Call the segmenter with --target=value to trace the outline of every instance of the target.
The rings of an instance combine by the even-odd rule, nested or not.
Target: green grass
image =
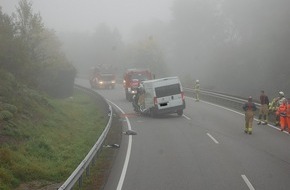
[[[73,97],[59,100],[54,99],[44,98],[40,95],[36,94],[20,98],[18,97],[13,97],[13,103],[19,110],[12,120],[0,122],[0,190],[14,189],[21,184],[37,180],[42,180],[54,183],[61,182],[67,179],[67,178],[83,159],[97,140],[99,136],[102,132],[107,122],[107,119],[91,97],[79,91],[75,91]]]

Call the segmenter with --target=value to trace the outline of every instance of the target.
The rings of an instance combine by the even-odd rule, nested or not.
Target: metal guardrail
[[[247,100],[247,99],[235,97],[233,96],[223,94],[215,92],[203,90],[200,90],[200,94],[201,93],[204,99],[205,95],[207,97],[212,97],[228,101],[235,102],[241,105],[242,104],[243,104],[248,101]],[[188,88],[184,88],[184,90],[188,92],[192,92],[193,94],[195,93],[193,89]],[[256,103],[259,105],[261,105],[257,103],[258,102],[254,102]]]
[[[203,90],[200,90],[201,98],[202,99],[206,101],[207,101],[220,104],[224,106],[229,106],[227,107],[233,108],[237,110],[241,110],[244,103],[247,102],[247,98],[241,98],[223,94],[215,92]],[[195,94],[195,91],[192,89],[188,88],[184,88],[185,91],[188,92]],[[258,108],[262,105],[256,101],[254,101]]]
[[[95,160],[98,152],[101,148],[104,141],[107,135],[112,123],[112,114],[113,116],[112,107],[105,101],[107,100],[103,99],[105,104],[107,104],[109,108],[109,120],[104,130],[99,138],[92,148],[81,163],[78,166],[69,177],[58,190],[69,190],[73,188],[77,181],[79,182],[79,186],[83,185],[82,184],[83,178],[83,174],[86,170],[86,175],[88,176],[90,172],[90,166],[92,162],[93,164]],[[75,84],[76,87],[86,91],[92,94],[97,95],[96,92],[93,91],[89,89],[76,85]]]

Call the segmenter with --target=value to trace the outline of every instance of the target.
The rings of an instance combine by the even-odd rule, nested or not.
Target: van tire
[[[129,100],[129,95],[127,91],[125,89],[126,100],[130,101]]]
[[[178,116],[182,116],[183,114],[183,110],[177,110],[177,114]]]
[[[152,109],[150,109],[149,113],[150,117],[155,117],[156,115],[154,110]]]

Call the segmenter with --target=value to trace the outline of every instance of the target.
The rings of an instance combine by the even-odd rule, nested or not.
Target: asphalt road
[[[290,137],[288,133],[284,133],[270,126],[259,126],[254,123],[253,135],[244,134],[244,115],[206,102],[196,102],[190,97],[186,97],[186,108],[183,116],[179,117],[175,114],[154,118],[134,114],[131,104],[125,100],[124,89],[118,85],[114,90],[96,90],[102,95],[123,112],[123,130],[131,129],[137,132],[137,135],[131,136],[124,135],[119,153],[104,190],[202,190],[281,190],[290,190]],[[88,81],[80,80],[76,82],[83,85],[89,85]]]

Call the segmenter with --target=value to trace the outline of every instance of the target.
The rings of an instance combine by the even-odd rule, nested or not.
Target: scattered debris
[[[129,131],[123,132],[123,134],[128,135],[137,135],[137,132],[136,132],[132,130],[127,130]]]
[[[102,147],[109,148],[120,148],[120,145],[118,144],[112,144],[110,145],[105,145]]]

